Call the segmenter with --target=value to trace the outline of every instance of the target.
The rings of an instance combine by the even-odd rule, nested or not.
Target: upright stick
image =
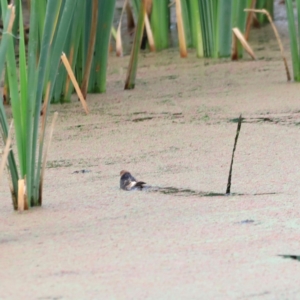
[[[232,169],[233,165],[234,155],[236,148],[237,143],[240,131],[242,122],[242,115],[240,115],[238,122],[236,134],[234,144],[232,155],[232,157],[230,167],[229,173],[227,186],[226,193],[227,195],[230,194],[231,187]]]

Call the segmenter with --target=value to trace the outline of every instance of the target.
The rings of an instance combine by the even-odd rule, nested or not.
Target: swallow
[[[122,170],[120,173],[120,188],[124,190],[128,191],[136,189],[141,190],[144,186],[145,182],[139,181],[138,181],[127,171],[126,170]]]

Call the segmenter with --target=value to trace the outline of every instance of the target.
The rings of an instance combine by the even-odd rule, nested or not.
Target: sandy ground
[[[45,182],[43,207],[22,213],[13,212],[6,180],[0,187],[0,214],[1,222],[0,245],[0,299],[264,299],[300,299],[300,263],[294,260],[281,258],[280,254],[300,255],[300,204],[299,200],[300,164],[300,122],[299,83],[287,83],[283,64],[269,25],[259,30],[252,30],[250,42],[259,59],[252,62],[247,55],[240,61],[196,59],[193,50],[187,59],[180,59],[176,49],[156,54],[141,54],[135,90],[123,91],[128,58],[110,57],[107,94],[103,95],[89,95],[88,102],[91,112],[87,117],[76,100],[71,104],[53,106],[51,110],[60,112],[50,153]],[[135,177],[153,186],[187,189],[186,193],[126,192],[119,190],[119,171],[129,169]],[[232,121],[241,113],[244,117],[233,168],[232,196],[203,196],[198,193],[225,193],[236,124]],[[285,20],[278,15],[277,22],[287,52],[289,47]],[[91,171],[87,173],[72,173],[83,169]]]

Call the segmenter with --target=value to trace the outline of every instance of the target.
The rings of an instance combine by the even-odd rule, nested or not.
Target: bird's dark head
[[[120,175],[121,177],[125,174],[127,173],[131,174],[127,171],[125,170],[121,170],[123,171],[120,171]]]

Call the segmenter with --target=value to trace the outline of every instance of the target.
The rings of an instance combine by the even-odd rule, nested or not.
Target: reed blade
[[[131,53],[130,58],[125,84],[124,90],[134,89],[135,84],[136,74],[138,62],[138,56],[140,48],[142,37],[144,26],[145,7],[144,0],[142,0],[140,4],[139,11],[138,20],[135,35]]]
[[[197,53],[197,57],[199,58],[204,56],[203,46],[203,42],[202,29],[200,17],[200,10],[199,1],[197,0],[191,0],[187,2],[189,12],[190,24],[191,32],[192,46],[196,48]]]
[[[170,10],[168,6],[169,2],[169,0],[153,0],[152,7],[151,17],[150,22],[153,33],[155,48],[158,51],[165,49],[169,47],[169,37],[170,15]]]
[[[10,149],[11,143],[11,133],[13,122],[14,121],[12,121],[9,129],[7,138],[6,139],[6,143],[3,151],[1,160],[0,165],[0,183],[1,185],[1,180],[4,169],[6,164],[7,164],[7,160],[9,155],[9,152],[12,150]]]
[[[42,204],[43,186],[45,170],[46,168],[47,159],[47,155],[49,150],[53,135],[55,124],[56,121],[58,116],[58,112],[55,112],[53,117],[51,126],[50,131],[48,142],[45,148],[45,152],[43,157],[43,161],[42,165],[40,182],[39,193],[39,205],[43,205]]]
[[[290,44],[292,59],[292,63],[294,76],[294,80],[296,81],[300,81],[299,58],[298,50],[299,46],[298,42],[296,26],[293,7],[293,1],[291,0],[287,0],[285,1],[286,5],[286,8],[288,20],[288,24],[290,40]]]
[[[93,93],[102,93],[106,92],[106,76],[110,37],[114,11],[115,5],[116,0],[99,0],[98,8],[99,10],[98,14],[97,35],[95,47],[95,51],[93,65],[91,72],[92,72],[91,78],[89,84],[89,91]]]
[[[179,49],[181,58],[182,57],[187,57],[187,52],[186,37],[185,33],[183,16],[182,11],[182,5],[181,0],[175,0],[176,8],[177,27],[178,33]]]
[[[82,83],[81,86],[81,90],[84,98],[86,99],[88,88],[88,84],[90,76],[93,58],[95,49],[96,37],[97,28],[98,16],[98,0],[93,0],[92,5],[92,12],[91,27],[89,35],[89,41],[87,55],[83,77]]]

